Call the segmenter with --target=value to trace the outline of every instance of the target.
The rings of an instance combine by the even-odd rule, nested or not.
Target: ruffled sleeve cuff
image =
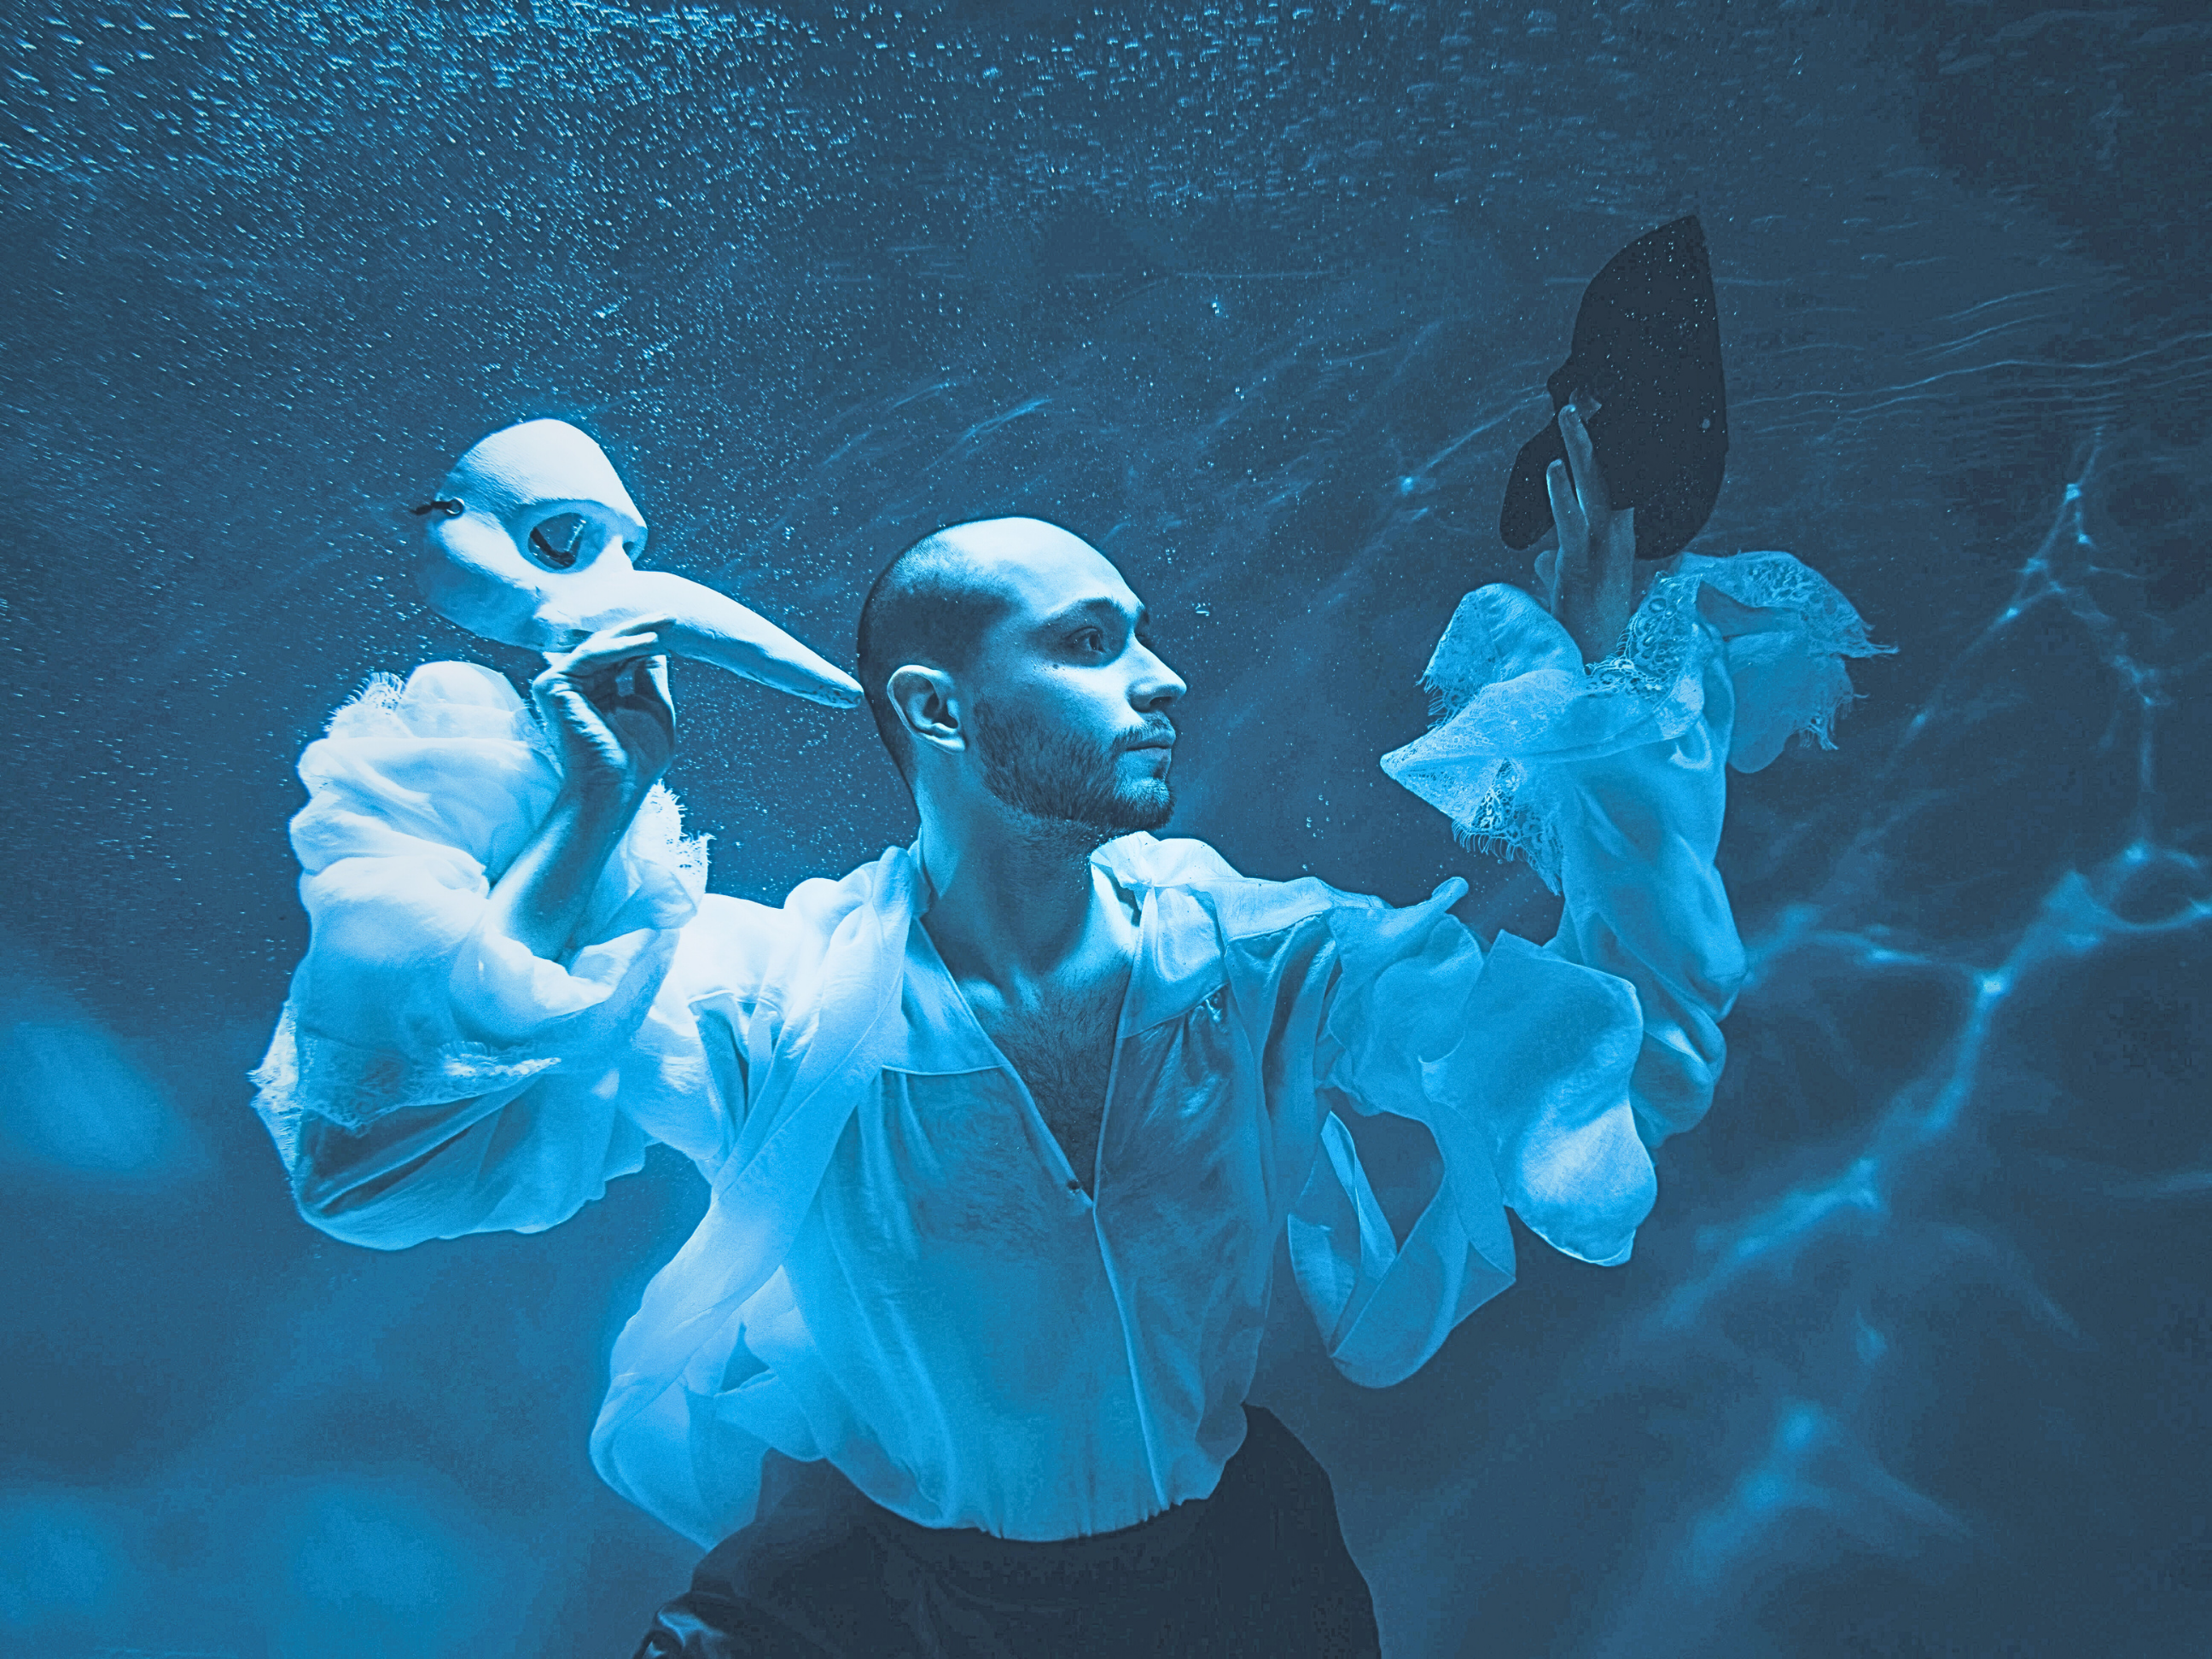
[[[1331,915],[1344,975],[1331,1005],[1327,1030],[1338,1055],[1328,1081],[1370,1111],[1385,1111],[1423,1121],[1435,1139],[1468,1240],[1510,1274],[1510,1238],[1498,1211],[1501,1201],[1556,1249],[1602,1266],[1623,1261],[1656,1192],[1650,1159],[1634,1132],[1627,1088],[1642,1030],[1634,993],[1616,976],[1553,957],[1516,935],[1502,933],[1486,952],[1448,909],[1466,890],[1453,880],[1425,903],[1405,910],[1340,908]]]
[[[1474,1308],[1512,1282],[1515,1262],[1507,1207],[1556,1249],[1600,1266],[1624,1262],[1656,1194],[1652,1163],[1636,1131],[1629,1087],[1641,1034],[1636,994],[1619,978],[1551,955],[1515,935],[1502,933],[1486,953],[1448,910],[1465,889],[1455,880],[1408,910],[1348,902],[1331,913],[1341,970],[1324,1027],[1332,1058],[1322,1081],[1357,1116],[1384,1112],[1422,1123],[1440,1159],[1434,1194],[1400,1243],[1375,1202],[1344,1127],[1332,1118],[1312,1174],[1291,1216],[1291,1262],[1339,1369],[1358,1383],[1383,1387],[1413,1373]]]
[[[259,1108],[283,1146],[306,1111],[354,1130],[401,1109],[512,1096],[548,1073],[608,1066],[650,1004],[673,955],[678,929],[696,913],[707,876],[703,841],[684,837],[675,797],[656,787],[602,875],[580,933],[589,942],[565,963],[547,961],[483,930],[491,885],[532,836],[558,789],[559,771],[533,718],[504,677],[471,664],[434,663],[418,668],[405,684],[381,675],[333,717],[328,735],[306,750],[299,769],[311,797],[291,826],[313,932],[276,1040],[259,1073]]]
[[[1723,672],[1732,690],[1733,728],[1723,734],[1728,763],[1743,773],[1760,770],[1800,732],[1831,749],[1832,724],[1854,696],[1844,660],[1894,650],[1871,642],[1854,607],[1824,578],[1786,552],[1755,552],[1720,558],[1683,553],[1655,577],[1615,656],[1586,667],[1567,630],[1525,592],[1504,583],[1483,587],[1463,599],[1423,676],[1434,701],[1435,726],[1421,738],[1382,757],[1385,773],[1447,815],[1461,840],[1526,861],[1555,893],[1561,882],[1560,811],[1554,796],[1561,769],[1681,737],[1708,712],[1710,672]]]

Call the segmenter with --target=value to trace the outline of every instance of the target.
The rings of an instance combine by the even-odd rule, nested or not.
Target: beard
[[[973,712],[975,740],[985,784],[995,799],[1057,830],[1089,837],[1092,848],[1122,834],[1159,828],[1170,818],[1173,792],[1165,777],[1124,782],[1117,776],[1117,758],[1133,741],[1172,734],[1173,726],[1160,716],[1141,732],[1103,743],[1024,714],[1003,715],[979,701]]]

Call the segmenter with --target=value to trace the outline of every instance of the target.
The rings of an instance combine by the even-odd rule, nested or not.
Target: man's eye
[[[1074,636],[1073,642],[1078,649],[1086,651],[1103,651],[1104,647],[1104,637],[1102,630],[1096,628],[1090,628],[1082,630]]]

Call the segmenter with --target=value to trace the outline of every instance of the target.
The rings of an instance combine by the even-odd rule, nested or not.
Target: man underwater
[[[1743,960],[1714,859],[1730,757],[1762,765],[1794,729],[1823,733],[1857,620],[1840,595],[1786,554],[1676,559],[1640,574],[1573,406],[1559,420],[1571,460],[1548,478],[1559,542],[1539,565],[1547,603],[1500,587],[1471,596],[1431,672],[1458,703],[1452,744],[1394,756],[1406,781],[1476,830],[1520,844],[1566,899],[1558,938],[1480,945],[1448,912],[1463,883],[1403,910],[1320,884],[1246,879],[1199,842],[1164,840],[1182,682],[1146,641],[1144,609],[1110,562],[1065,529],[1023,518],[952,526],[908,549],[876,580],[860,621],[860,680],[921,821],[914,845],[769,907],[713,894],[662,791],[676,730],[652,618],[597,632],[534,681],[535,721],[496,674],[436,664],[343,711],[301,763],[312,799],[293,826],[314,927],[258,1100],[312,1223],[374,1248],[558,1224],[662,1140],[690,1155],[711,1184],[709,1212],[618,1338],[592,1456],[611,1486],[712,1551],[637,1651],[667,1656],[1375,1655],[1379,1638],[1323,1473],[1279,1421],[1248,1406],[1280,1239],[1334,1363],[1370,1387],[1403,1380],[1513,1273],[1507,1206],[1558,1249],[1600,1264],[1624,1261],[1656,1190],[1649,1150],[1709,1105]],[[1393,1224],[1360,1170],[1354,1125],[1379,1112],[1421,1125],[1435,1151],[1426,1205]],[[1674,678],[1585,675],[1625,640]]]

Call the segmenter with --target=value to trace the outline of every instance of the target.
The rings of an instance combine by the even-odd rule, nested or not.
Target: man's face
[[[1160,827],[1173,810],[1169,775],[1176,731],[1168,711],[1187,688],[1146,641],[1144,610],[1111,562],[1076,537],[1035,521],[1014,520],[1002,544],[989,548],[989,562],[1014,600],[1010,613],[988,630],[962,682],[969,690],[969,724],[983,782],[995,798],[1038,819],[1079,824],[1112,835]]]

